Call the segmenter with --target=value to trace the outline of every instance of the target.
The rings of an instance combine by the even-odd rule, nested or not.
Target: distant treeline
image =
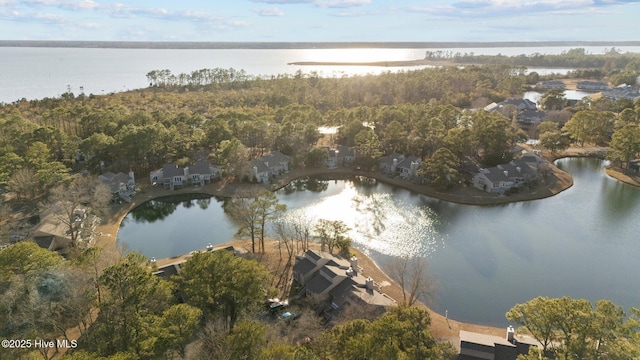
[[[496,64],[514,66],[526,66],[560,68],[582,68],[603,69],[607,71],[629,69],[633,70],[640,67],[640,54],[632,53],[622,53],[613,46],[603,54],[588,54],[584,48],[577,48],[571,49],[560,54],[543,54],[537,53],[529,55],[522,54],[515,56],[509,56],[500,54],[496,55],[477,55],[473,53],[465,53],[445,51],[427,51],[424,59],[435,60],[452,61],[456,63],[469,64]]]
[[[0,40],[0,47],[55,47],[78,48],[118,48],[171,49],[323,49],[346,48],[471,48],[506,47],[563,47],[586,46],[603,46],[607,47],[624,46],[640,46],[640,41],[621,41],[615,42],[593,41],[558,41],[522,42],[518,41],[508,42],[164,42],[160,41],[152,42],[112,41],[50,41],[28,40]]]

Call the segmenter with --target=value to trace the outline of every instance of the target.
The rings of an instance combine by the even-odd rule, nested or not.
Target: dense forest
[[[150,88],[100,96],[67,93],[60,97],[0,105],[0,192],[14,195],[0,207],[0,236],[5,244],[14,225],[13,209],[50,202],[60,193],[77,194],[73,174],[85,169],[94,174],[132,170],[145,179],[148,173],[168,162],[190,163],[197,152],[206,152],[213,163],[228,165],[276,150],[293,157],[295,167],[324,167],[317,145],[321,125],[339,127],[335,142],[358,149],[357,166],[374,169],[380,157],[395,152],[414,155],[424,159],[422,171],[434,186],[446,189],[459,183],[459,175],[467,160],[487,167],[511,160],[513,145],[530,137],[537,138],[552,153],[573,145],[597,144],[610,147],[609,158],[627,168],[640,151],[640,103],[629,100],[585,99],[569,104],[562,91],[548,91],[539,103],[548,113],[543,123],[529,128],[518,125],[511,109],[493,112],[481,110],[485,105],[517,96],[545,77],[508,64],[437,68],[334,79],[300,73],[261,78],[233,69],[205,69],[182,75],[159,70],[148,73]],[[169,355],[182,355],[196,332],[214,340],[201,346],[212,354],[248,354],[254,359],[445,358],[451,354],[451,348],[435,341],[428,331],[429,314],[416,308],[398,308],[375,320],[353,320],[329,330],[312,347],[272,343],[263,324],[246,315],[255,303],[269,294],[266,271],[255,261],[210,254],[192,257],[181,277],[167,282],[151,275],[153,265],[137,254],[120,258],[103,255],[98,248],[80,249],[69,262],[26,241],[0,251],[1,335],[6,336],[67,337],[67,329],[78,325],[84,341],[70,359],[87,359],[102,356],[114,359],[156,358]],[[604,317],[599,308],[586,315],[608,322],[604,330],[608,344],[637,345],[634,323],[623,323],[615,306],[615,317]],[[555,336],[591,358],[603,358],[602,352],[593,352],[592,332],[566,327],[555,319],[553,331],[563,334]],[[244,282],[230,283],[222,276],[207,280],[218,285],[216,292],[196,275],[209,267],[223,275],[233,270]],[[607,78],[625,71],[638,75],[630,62],[592,68]],[[228,177],[233,177],[232,166],[223,167]],[[100,308],[99,318],[89,310]],[[246,288],[261,289],[261,293],[249,292]],[[558,354],[567,354],[567,349],[559,347]]]

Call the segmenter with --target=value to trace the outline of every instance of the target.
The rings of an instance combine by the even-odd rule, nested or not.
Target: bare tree
[[[290,222],[296,234],[296,254],[298,253],[307,251],[309,248],[309,241],[312,237],[314,219],[301,212],[290,217]]]
[[[55,219],[64,225],[71,240],[71,246],[76,246],[82,240],[87,240],[93,236],[93,232],[100,216],[106,212],[111,195],[109,188],[106,185],[95,178],[87,176],[75,176],[69,184],[60,185],[52,190],[46,203],[44,204],[45,212],[50,214]]]
[[[403,291],[403,303],[408,306],[411,306],[421,299],[425,299],[431,292],[433,285],[429,278],[427,270],[428,266],[426,258],[417,256],[413,257],[406,255],[395,258],[388,267],[389,274],[391,278],[399,283]]]

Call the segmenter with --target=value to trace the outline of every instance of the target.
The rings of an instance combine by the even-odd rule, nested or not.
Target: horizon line
[[[373,47],[386,48],[461,48],[484,47],[526,47],[547,46],[551,47],[558,46],[640,46],[640,41],[587,41],[577,40],[555,41],[433,41],[426,42],[408,41],[346,41],[342,42],[330,41],[315,41],[311,42],[289,41],[243,41],[213,42],[201,41],[197,42],[187,41],[104,41],[82,40],[0,40],[0,47],[56,47],[79,48],[112,48],[151,49],[302,49],[353,48],[369,48]]]

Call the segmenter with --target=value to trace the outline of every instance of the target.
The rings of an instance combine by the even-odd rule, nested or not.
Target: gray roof
[[[272,166],[276,164],[280,164],[284,162],[288,162],[290,161],[290,157],[283,154],[279,151],[275,150],[277,151],[272,151],[271,153],[261,157],[260,160],[264,162],[267,162]]]
[[[122,184],[127,184],[131,180],[128,174],[122,173],[114,174],[108,171],[107,173],[100,175],[101,180],[108,185],[112,193],[115,193],[119,191]]]
[[[393,160],[396,159],[397,159],[398,162],[401,162],[404,157],[404,155],[397,153],[393,153],[388,156],[380,158],[380,164],[387,165],[393,165]]]
[[[491,347],[495,347],[496,344],[498,344],[515,348],[516,346],[508,341],[504,338],[499,336],[482,334],[468,331],[460,330],[459,334],[461,342],[473,343]]]
[[[487,168],[482,170],[482,173],[492,182],[504,181],[508,181],[510,180],[507,175],[504,174],[504,170],[502,170],[496,167],[491,167],[493,168]]]
[[[404,168],[410,168],[412,162],[416,162],[420,163],[421,161],[421,159],[417,157],[413,156],[408,156],[403,160],[398,162],[397,167]]]
[[[202,161],[197,161],[194,165],[189,167],[189,173],[192,174],[212,174],[211,166],[209,162],[205,160],[200,160]]]
[[[261,159],[255,159],[250,162],[250,166],[253,170],[254,166],[256,168],[258,173],[262,173],[270,171],[269,170],[269,169]]]
[[[184,169],[180,167],[179,167],[174,163],[170,164],[167,164],[163,165],[163,178],[171,178],[175,176],[184,176]]]
[[[306,257],[301,259],[297,260],[293,268],[293,272],[294,271],[301,274],[307,274],[313,270],[316,266],[316,265],[307,258]]]
[[[316,294],[320,294],[322,293],[332,285],[332,282],[328,280],[325,277],[317,275],[313,277],[313,278],[307,285],[306,287],[311,293]]]
[[[307,258],[313,259],[314,262],[316,262],[322,257],[320,253],[320,252],[315,251],[310,249],[305,252],[304,256]]]
[[[355,156],[355,150],[343,145],[338,145],[337,148],[338,152],[339,150],[339,155],[344,156]]]
[[[510,98],[500,103],[499,105],[514,105],[518,107],[522,107],[530,109],[536,109],[537,107],[535,103],[528,99],[518,98]]]

